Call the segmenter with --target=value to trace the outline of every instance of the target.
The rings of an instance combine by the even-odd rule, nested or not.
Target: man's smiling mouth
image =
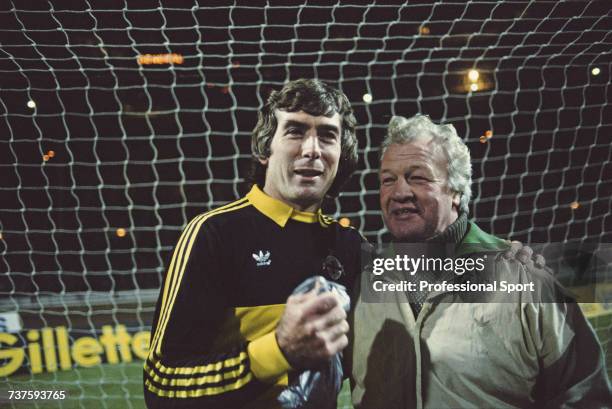
[[[301,169],[296,169],[295,168],[294,173],[300,176],[307,178],[314,178],[322,175],[323,173],[322,171],[314,169],[303,168]]]
[[[395,216],[401,216],[411,214],[417,214],[419,213],[418,209],[417,209],[413,207],[403,207],[401,208],[396,208],[392,210],[391,209],[391,214]]]

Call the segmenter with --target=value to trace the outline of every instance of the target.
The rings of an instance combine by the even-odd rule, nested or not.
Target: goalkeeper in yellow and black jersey
[[[281,91],[272,93],[259,115],[252,139],[255,184],[246,196],[232,203],[196,217],[185,228],[176,246],[160,292],[153,325],[150,351],[144,367],[145,400],[149,408],[279,408],[278,395],[300,370],[317,368],[348,345],[346,312],[332,293],[311,292],[290,297],[295,287],[309,277],[322,274],[350,288],[360,268],[359,254],[362,237],[355,229],[344,227],[321,213],[320,207],[326,195],[334,195],[355,167],[357,160],[356,122],[347,96],[317,80],[297,80],[286,84]],[[339,268],[325,269],[330,261]]]

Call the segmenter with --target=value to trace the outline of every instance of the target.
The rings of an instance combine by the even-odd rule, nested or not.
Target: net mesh
[[[507,1],[377,2],[247,2],[129,1],[82,1],[68,2],[3,2],[0,11],[0,233],[2,311],[20,313],[22,324],[14,345],[44,344],[44,333],[27,339],[27,330],[65,327],[71,344],[84,335],[100,337],[102,325],[125,326],[132,339],[150,327],[153,305],[167,260],[182,228],[195,215],[235,199],[246,191],[245,177],[250,165],[250,136],[258,110],[271,91],[301,76],[325,80],[349,95],[358,120],[359,168],[338,198],[324,206],[327,212],[347,218],[372,241],[388,240],[380,215],[376,174],[380,143],[391,115],[427,114],[436,122],[452,122],[471,150],[474,174],[471,215],[482,228],[497,235],[529,242],[587,241],[611,243],[612,157],[610,90],[612,19],[608,2]],[[50,371],[43,353],[43,377],[26,372],[6,378],[23,388],[35,378],[43,386],[61,385],[71,391],[66,401],[82,407],[102,395],[104,407],[143,406],[138,365],[124,359],[116,366],[71,364],[71,375]],[[605,314],[593,319],[602,341],[609,352],[611,320]],[[29,369],[35,359],[26,353],[23,366]]]

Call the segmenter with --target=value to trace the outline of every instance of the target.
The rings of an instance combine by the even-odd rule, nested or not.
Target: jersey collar
[[[300,222],[309,223],[317,223],[321,214],[320,210],[315,213],[305,212],[299,211],[281,201],[269,196],[259,189],[257,185],[254,185],[250,191],[246,196],[249,201],[255,208],[278,224],[279,226],[284,227],[289,219],[292,219]]]

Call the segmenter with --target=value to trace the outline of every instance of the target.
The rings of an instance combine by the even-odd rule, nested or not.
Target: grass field
[[[66,409],[81,408],[85,409],[94,408],[126,408],[141,409],[145,408],[142,390],[142,361],[137,361],[129,364],[103,365],[91,368],[78,368],[78,370],[57,372],[52,374],[22,375],[9,378],[7,383],[0,383],[0,407],[20,409],[39,408],[44,409],[59,408]],[[65,391],[66,400],[30,401],[19,402],[14,400],[8,401],[8,390],[50,390]]]
[[[125,408],[138,409],[145,409],[142,388],[142,362],[138,361],[129,364],[103,365],[92,368],[79,368],[78,370],[57,372],[53,374],[25,375],[10,377],[7,383],[0,383],[0,408],[28,409],[32,408],[49,409],[85,409],[96,408],[121,409]],[[36,400],[24,401],[8,400],[10,390],[49,390],[66,391],[66,400]],[[350,389],[346,381],[339,397],[338,409],[350,409]]]
[[[53,408],[62,409],[116,408],[141,409],[145,408],[142,390],[142,361],[113,365],[102,365],[91,368],[81,368],[71,371],[62,371],[49,374],[27,375],[14,376],[0,381],[0,408],[28,409],[33,408],[49,409]],[[612,377],[612,336],[611,332],[612,324],[612,314],[597,316],[590,319],[606,352],[606,357],[608,372]],[[10,390],[50,390],[65,391],[66,400],[30,401],[8,400]],[[351,409],[349,383],[345,383],[338,400],[338,409]]]

